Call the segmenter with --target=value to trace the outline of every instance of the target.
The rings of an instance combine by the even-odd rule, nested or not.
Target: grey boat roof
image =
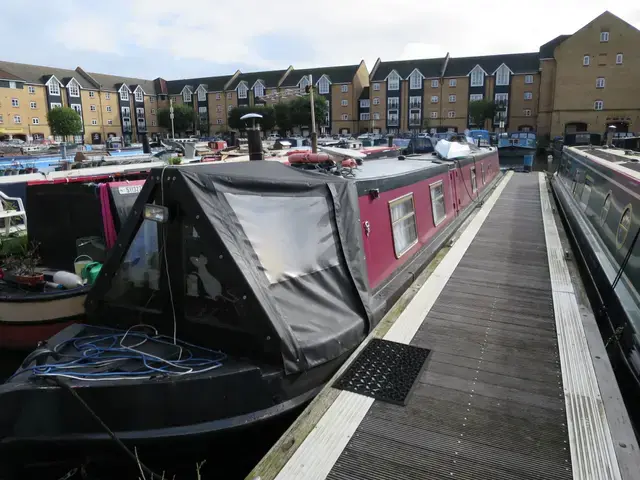
[[[640,152],[615,148],[602,148],[590,146],[567,147],[593,160],[614,170],[627,175],[637,180],[640,180]]]

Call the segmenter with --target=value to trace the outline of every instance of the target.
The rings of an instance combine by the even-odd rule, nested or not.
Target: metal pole
[[[309,75],[310,87],[310,95],[311,117],[311,138],[312,152],[317,154],[317,145],[316,124],[315,117],[314,94],[314,88],[313,83],[312,74]]]
[[[170,117],[171,123],[172,139],[175,139],[174,122],[174,113],[173,104],[173,100],[170,96],[169,101],[170,99]]]

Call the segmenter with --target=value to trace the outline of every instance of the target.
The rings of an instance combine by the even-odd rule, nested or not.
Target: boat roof
[[[636,180],[640,180],[640,153],[629,150],[614,148],[602,148],[590,146],[574,146],[572,147],[566,147],[604,166],[610,167],[613,170],[631,177]]]

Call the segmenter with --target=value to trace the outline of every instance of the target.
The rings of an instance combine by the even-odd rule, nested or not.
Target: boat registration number
[[[127,194],[138,193],[142,190],[142,185],[134,185],[132,186],[124,186],[118,187],[118,193],[121,194]]]

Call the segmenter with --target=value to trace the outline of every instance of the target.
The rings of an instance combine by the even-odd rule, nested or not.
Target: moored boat
[[[598,319],[600,329],[628,410],[637,431],[640,427],[640,410],[638,403],[640,391],[640,247],[637,240],[640,233],[640,156],[635,152],[607,147],[578,146],[565,147],[561,151],[560,164],[551,184],[587,278],[585,284]]]
[[[87,301],[87,323],[66,328],[28,358],[22,368],[0,388],[0,410],[8,413],[0,424],[0,450],[29,454],[30,460],[65,446],[78,456],[97,451],[114,441],[68,393],[69,389],[78,393],[113,432],[129,446],[172,445],[174,441],[223,435],[273,420],[305,404],[320,390],[465,219],[499,177],[497,150],[473,148],[451,161],[434,155],[342,163],[323,153],[311,158],[289,157],[291,166],[265,161],[169,166],[152,170]],[[60,388],[52,388],[45,380],[54,378]]]

